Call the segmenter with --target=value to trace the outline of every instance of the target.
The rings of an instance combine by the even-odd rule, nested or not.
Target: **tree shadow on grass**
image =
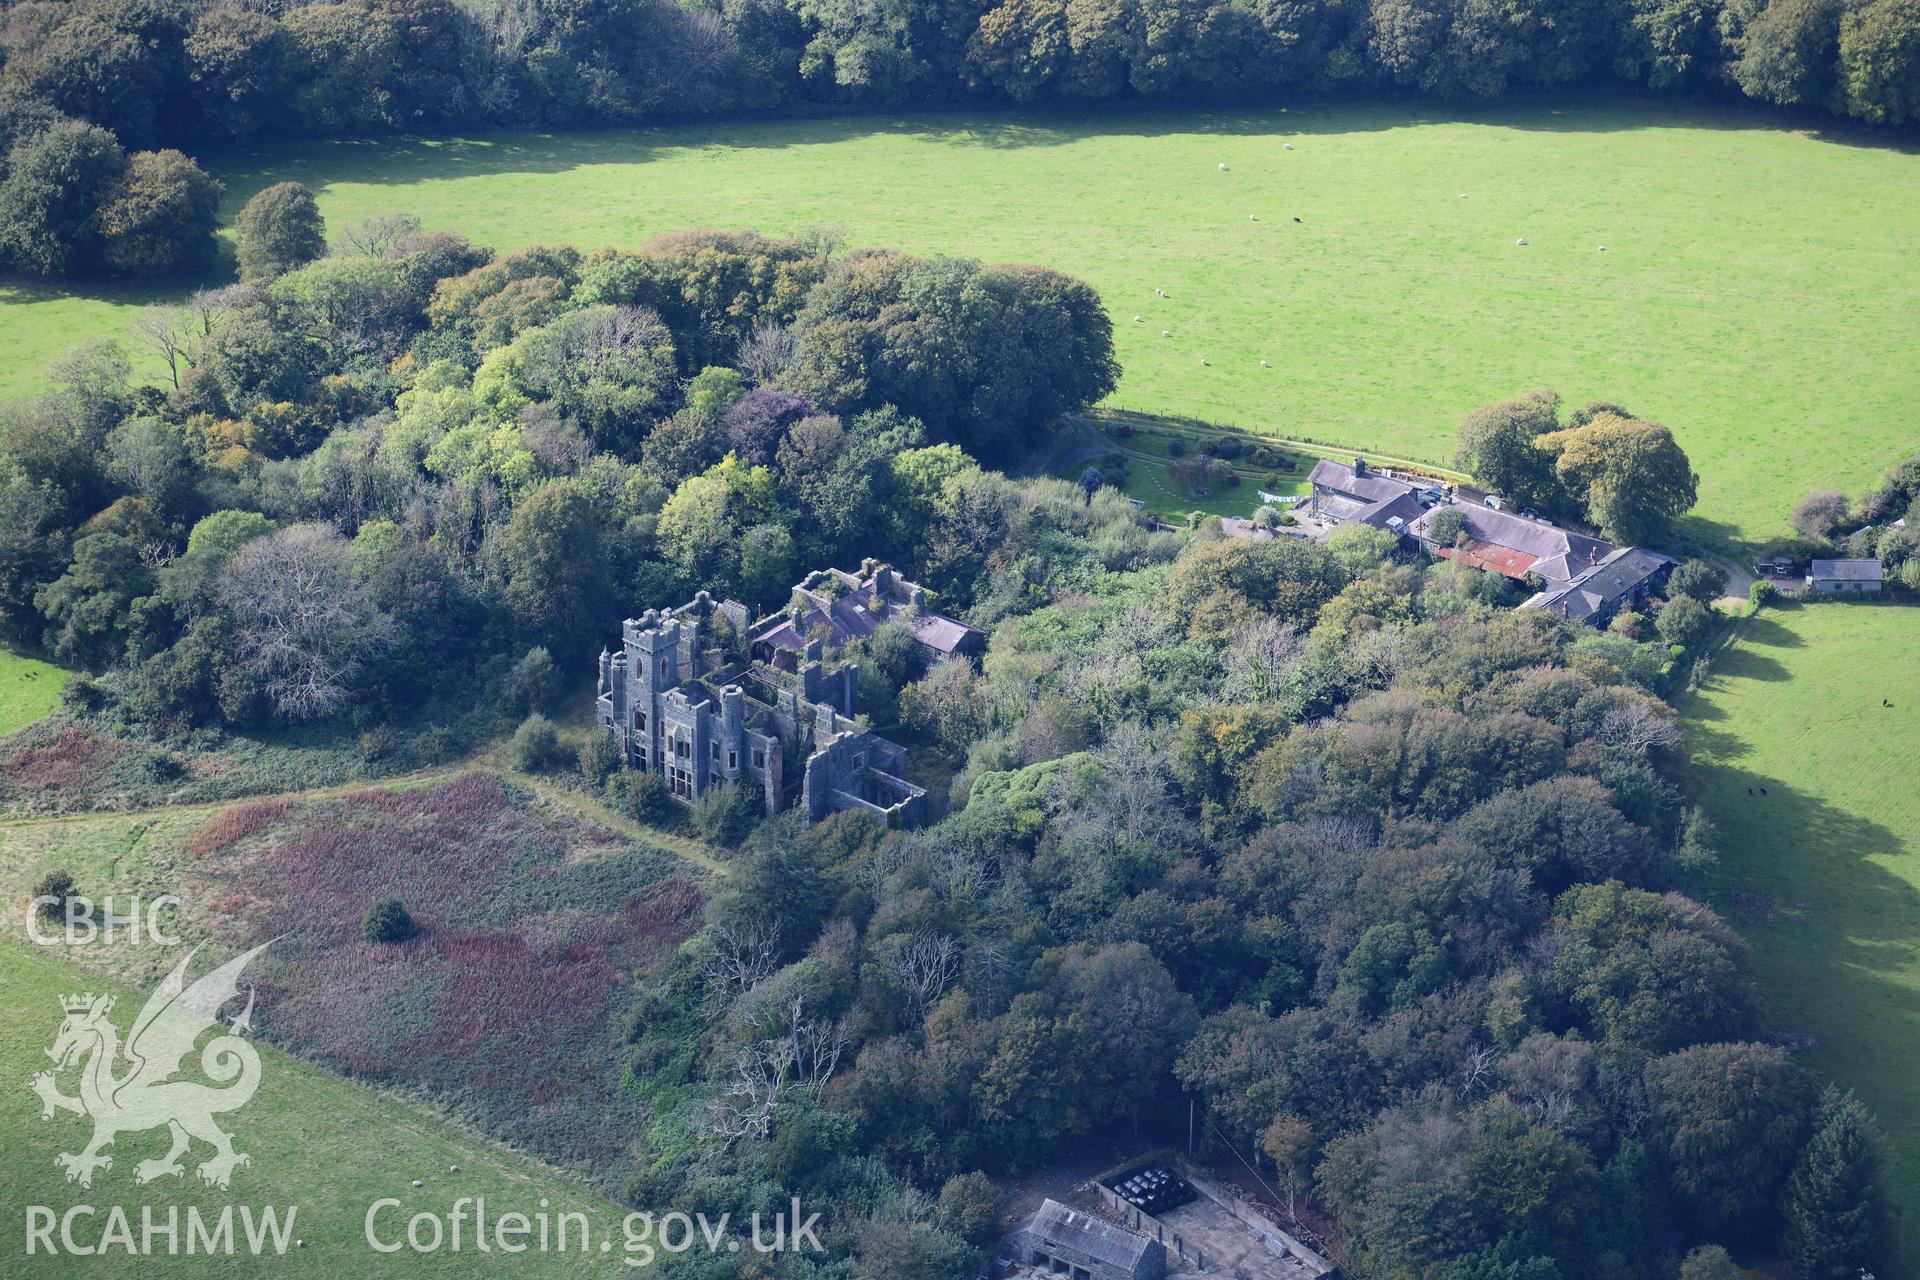
[[[1784,649],[1798,649],[1807,647],[1807,642],[1795,632],[1780,621],[1777,615],[1781,610],[1777,609],[1763,612],[1744,621],[1740,647],[1758,647]],[[1800,606],[1788,605],[1784,609],[1795,610]]]
[[[1791,678],[1788,669],[1777,659],[1761,651],[1759,647],[1769,644],[1772,632],[1788,638],[1778,646],[1782,648],[1796,647],[1789,633],[1779,623],[1767,623],[1762,619],[1747,619],[1742,623],[1743,629],[1738,640],[1714,659],[1712,670],[1703,688],[1710,691],[1732,681],[1750,679],[1781,683]],[[1690,704],[1687,709],[1690,716],[1700,709]]]
[[[177,301],[195,288],[230,282],[230,272],[223,278],[215,271],[204,276],[177,277],[157,282],[130,282],[105,279],[64,279],[53,281],[14,276],[0,277],[0,306],[16,306],[59,301],[71,298],[83,298],[118,305],[150,305]]]
[[[210,260],[193,270],[177,275],[154,279],[124,279],[105,276],[87,276],[50,280],[26,276],[0,275],[0,306],[17,306],[79,298],[120,306],[146,306],[178,303],[197,289],[223,287],[237,279],[237,263],[232,238],[222,235],[215,240]],[[223,213],[223,223],[230,223],[238,205]]]
[[[1914,137],[1806,115],[1631,96],[1562,95],[1551,98],[1518,97],[1494,103],[1450,103],[1400,99],[1304,100],[1269,107],[1208,109],[1133,104],[1052,112],[983,109],[907,114],[893,113],[782,120],[711,121],[571,132],[494,132],[455,137],[397,137],[299,143],[285,148],[230,149],[205,156],[228,187],[223,207],[228,214],[264,186],[293,177],[323,187],[330,175],[343,174],[360,183],[403,185],[429,179],[509,173],[553,173],[600,164],[641,165],[667,151],[710,150],[729,153],[830,145],[871,136],[915,137],[958,147],[1013,151],[1058,147],[1104,136],[1139,138],[1193,135],[1225,139],[1273,136],[1332,136],[1454,124],[1476,124],[1534,132],[1609,133],[1682,127],[1727,131],[1800,131],[1824,141],[1908,153],[1920,152]]]
[[[1679,533],[1695,541],[1725,554],[1745,566],[1750,567],[1756,548],[1748,539],[1744,531],[1727,521],[1709,518],[1696,511],[1688,514],[1679,521]]]
[[[1920,1045],[1920,889],[1900,873],[1920,854],[1900,832],[1751,765],[1754,742],[1732,731],[1729,714],[1706,697],[1694,697],[1684,705],[1696,795],[1720,828],[1724,855],[1708,886],[1712,901],[1754,946],[1748,965],[1762,995],[1764,1026],[1771,1037],[1858,1094],[1877,1114],[1890,1142],[1892,1201],[1908,1220],[1920,1214],[1920,1074],[1911,1069]],[[1787,603],[1744,622],[1740,641],[1717,659],[1705,691],[1739,680],[1781,681],[1787,674],[1770,651],[1805,646],[1782,615],[1805,606]],[[1882,1275],[1920,1276],[1920,1240],[1903,1229],[1902,1267]]]
[[[836,144],[881,135],[919,138],[946,145],[1013,152],[1069,145],[1092,138],[1332,136],[1454,124],[1477,124],[1536,132],[1602,133],[1683,127],[1723,130],[1800,130],[1827,142],[1920,154],[1920,142],[1907,135],[1770,110],[1685,103],[1640,95],[1515,96],[1495,103],[1450,103],[1405,99],[1305,99],[1269,107],[1213,109],[1133,104],[1050,113],[1015,109],[873,114],[802,119],[711,121],[571,132],[492,132],[453,137],[391,137],[295,142],[281,147],[207,148],[199,157],[224,183],[220,220],[227,227],[247,200],[271,184],[296,179],[321,192],[337,181],[394,188],[478,176],[555,174],[597,165],[641,166],[668,152],[751,152]],[[0,305],[80,297],[126,306],[175,301],[194,289],[232,282],[232,243],[223,235],[218,260],[196,276],[152,283],[83,280],[52,282],[0,277]],[[1688,526],[1702,541],[1731,551],[1740,545],[1733,527],[1689,516]]]
[[[1889,1187],[1902,1237],[1912,1237],[1904,1224],[1920,1213],[1920,1077],[1911,1066],[1920,1049],[1920,965],[1913,950],[1920,937],[1920,890],[1882,865],[1913,856],[1898,833],[1773,777],[1734,765],[1704,762],[1716,744],[1725,752],[1727,737],[1694,725],[1695,737],[1707,739],[1695,769],[1700,798],[1719,826],[1725,853],[1712,879],[1709,895],[1714,905],[1754,947],[1747,966],[1760,992],[1764,1032],[1807,1064],[1857,1092],[1876,1114],[1890,1145]],[[1902,1268],[1887,1274],[1920,1276],[1920,1241],[1907,1240],[1901,1245]]]

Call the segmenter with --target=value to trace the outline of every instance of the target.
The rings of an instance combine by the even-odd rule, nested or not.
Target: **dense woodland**
[[[503,258],[395,216],[344,229],[332,254],[308,193],[266,191],[240,220],[243,283],[150,316],[144,334],[172,369],[159,385],[133,385],[125,353],[98,343],[61,361],[50,392],[0,422],[0,617],[10,638],[95,673],[72,683],[68,715],[99,730],[165,742],[317,724],[382,757],[429,739],[471,748],[473,706],[514,718],[583,679],[620,618],[705,588],[776,607],[802,569],[883,554],[993,636],[985,659],[923,667],[908,636],[883,627],[862,651],[864,707],[953,769],[943,821],[901,833],[848,814],[810,828],[791,815],[764,822],[719,791],[693,818],[732,858],[697,934],[645,971],[610,1075],[643,1104],[619,1168],[586,1163],[636,1206],[748,1214],[803,1195],[828,1221],[829,1253],[780,1259],[789,1280],[948,1280],[969,1273],[995,1232],[999,1179],[1086,1143],[1182,1141],[1196,1101],[1203,1158],[1257,1163],[1281,1200],[1362,1276],[1449,1280],[1730,1276],[1723,1247],[1784,1251],[1805,1280],[1852,1280],[1877,1257],[1879,1144],[1868,1116],[1769,1043],[1734,930],[1684,890],[1717,856],[1713,824],[1681,791],[1684,737],[1662,695],[1680,677],[1679,646],[1498,607],[1504,582],[1449,562],[1417,563],[1386,533],[1352,526],[1324,545],[1157,532],[1114,490],[989,469],[1115,383],[1109,320],[1089,288],[1055,273],[711,231],[663,236],[635,253],[533,248]],[[599,740],[569,748],[536,714],[515,737],[516,760],[660,823],[677,810]],[[1560,428],[1555,404],[1540,398],[1490,410],[1462,439],[1493,459],[1498,423]],[[1717,574],[1680,573],[1676,602],[1719,590]],[[680,1260],[720,1276],[748,1264],[726,1255]],[[1574,420],[1633,422],[1603,405]]]
[[[1478,98],[1554,86],[1629,86],[1688,96],[1744,98],[1894,125],[1920,118],[1920,0],[1315,0],[974,0],[945,4],[906,0],[740,0],[680,5],[658,0],[351,0],[345,3],[193,3],[188,0],[26,0],[8,5],[0,39],[0,262],[14,272],[51,276],[101,272],[156,276],[193,269],[210,253],[216,187],[185,153],[246,139],[596,125],[715,115],[1007,103],[1259,102],[1306,94],[1400,92]]]

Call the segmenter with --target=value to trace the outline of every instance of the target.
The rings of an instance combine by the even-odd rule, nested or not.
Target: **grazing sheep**
[[[1293,222],[1297,224],[1302,223],[1303,220],[1298,216],[1294,216],[1292,219]]]
[[[1164,298],[1168,296],[1164,290],[1157,288],[1156,291],[1157,296]]]
[[[1161,336],[1164,338],[1169,338],[1172,336],[1171,331],[1162,329]]]
[[[1269,362],[1265,360],[1261,360],[1259,363],[1260,367],[1265,368],[1269,368],[1270,366]]]
[[[1525,238],[1520,238],[1515,241],[1517,246],[1526,246],[1528,242]]]
[[[1144,321],[1141,316],[1136,314],[1132,318],[1133,323],[1140,323]]]
[[[1599,252],[1606,252],[1606,245],[1601,245],[1597,247]]]
[[[1461,199],[1467,199],[1468,197],[1467,193],[1461,193],[1459,197]]]
[[[1229,171],[1229,166],[1223,162],[1218,165],[1219,171]]]
[[[1283,150],[1291,151],[1293,147],[1291,143],[1283,143]]]
[[[1208,366],[1210,363],[1205,357],[1200,358],[1200,363],[1204,366]]]
[[[1257,222],[1259,219],[1257,215],[1253,215],[1249,214],[1249,221]]]

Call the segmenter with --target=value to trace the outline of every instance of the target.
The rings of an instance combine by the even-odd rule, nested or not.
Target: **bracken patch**
[[[643,1103],[621,1085],[623,1016],[631,977],[698,929],[706,893],[667,856],[577,820],[536,814],[496,776],[476,771],[428,788],[366,791],[300,805],[278,799],[233,806],[201,826],[189,839],[212,901],[234,903],[235,945],[278,939],[260,967],[259,1021],[264,1034],[337,1070],[430,1094],[505,1140],[588,1169],[612,1182],[630,1175],[627,1151],[645,1119]],[[402,944],[373,944],[362,938],[359,923],[370,902],[387,896],[403,900],[422,932]],[[592,858],[567,861],[569,846],[591,846]]]

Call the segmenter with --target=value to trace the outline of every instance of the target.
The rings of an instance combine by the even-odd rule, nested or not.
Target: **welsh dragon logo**
[[[149,998],[132,1025],[124,1049],[110,1016],[113,996],[87,994],[60,998],[64,1017],[49,1054],[55,1068],[35,1074],[28,1083],[42,1101],[42,1119],[52,1119],[57,1109],[93,1119],[94,1135],[81,1152],[54,1157],[69,1181],[90,1188],[95,1171],[111,1169],[113,1159],[102,1152],[120,1134],[167,1126],[173,1144],[164,1157],[140,1161],[134,1170],[137,1184],[184,1173],[181,1158],[197,1138],[215,1151],[196,1171],[203,1182],[225,1190],[235,1168],[251,1164],[249,1156],[234,1149],[232,1139],[213,1118],[239,1108],[252,1098],[260,1082],[260,1058],[244,1034],[250,1030],[254,999],[250,988],[245,1010],[200,1050],[200,1070],[220,1087],[174,1078],[204,1032],[218,1026],[217,1012],[237,996],[240,973],[270,942],[243,954],[187,985],[186,972],[196,950],[184,957]],[[55,1076],[79,1063],[78,1096],[60,1093]]]

